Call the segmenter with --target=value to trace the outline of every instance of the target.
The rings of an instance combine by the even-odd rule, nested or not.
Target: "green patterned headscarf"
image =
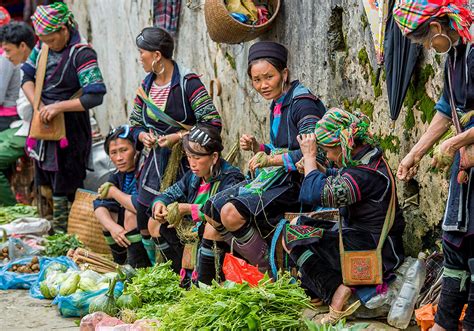
[[[31,18],[35,31],[38,36],[47,35],[55,32],[60,30],[63,25],[70,23],[73,28],[75,27],[74,17],[72,13],[66,4],[61,2],[56,2],[50,5],[38,6],[35,12]]]
[[[369,129],[370,121],[367,116],[357,112],[355,113],[350,113],[344,110],[336,108],[331,108],[316,125],[315,133],[318,145],[328,147],[341,146],[342,152],[342,165],[345,167],[358,164],[360,162],[352,160],[351,153],[355,145],[355,141],[358,140],[371,145],[375,144]]]

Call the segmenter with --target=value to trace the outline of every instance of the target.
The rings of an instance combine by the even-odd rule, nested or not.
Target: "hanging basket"
[[[240,23],[231,16],[227,9],[223,0],[206,0],[204,7],[205,18],[208,31],[211,39],[216,42],[221,43],[236,44],[252,40],[256,38],[260,35],[269,30],[279,11],[281,2],[280,0],[268,0],[269,6],[273,9],[273,13],[269,20],[265,23],[260,25],[251,25]]]

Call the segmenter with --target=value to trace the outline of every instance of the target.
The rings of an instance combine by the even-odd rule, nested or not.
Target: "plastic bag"
[[[258,269],[258,268],[249,264],[245,261],[232,255],[233,254],[226,253],[224,260],[223,266],[223,270],[226,280],[232,281],[239,284],[244,281],[248,283],[253,286],[257,286],[259,281],[265,276]]]
[[[109,318],[111,317],[107,314],[103,312],[95,312],[87,315],[82,318],[80,324],[80,331],[95,331],[95,328],[98,323],[103,319],[107,317]]]
[[[87,315],[89,310],[89,305],[93,298],[106,292],[108,288],[104,288],[97,291],[89,292],[77,292],[73,294],[67,296],[63,296],[59,295],[53,300],[52,304],[58,305],[58,309],[62,316],[67,317],[81,317]],[[121,295],[123,291],[123,282],[117,282],[114,291],[114,295],[117,297]]]
[[[38,279],[39,273],[19,273],[13,272],[8,270],[14,265],[26,265],[31,261],[31,257],[27,257],[10,262],[4,266],[0,270],[0,290],[15,289],[29,289],[35,282]],[[39,258],[40,266],[43,258]]]
[[[42,218],[29,217],[20,218],[16,219],[10,223],[0,226],[0,229],[5,229],[8,235],[15,234],[36,234],[41,235],[46,234],[50,230],[51,226],[50,222],[46,219]]]
[[[53,258],[45,257],[40,259],[40,271],[38,276],[36,280],[32,285],[29,292],[31,297],[39,299],[45,299],[40,290],[40,283],[47,277],[48,271],[50,272],[54,269],[58,269],[57,264],[61,265],[65,267],[64,271],[68,269],[79,270],[78,266],[68,257],[64,256]]]

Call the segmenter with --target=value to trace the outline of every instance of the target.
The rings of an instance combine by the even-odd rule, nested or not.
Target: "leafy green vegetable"
[[[14,206],[10,206],[0,207],[0,224],[5,224],[9,223],[18,218],[27,217],[34,217],[38,216],[37,209],[38,208],[30,206],[19,204]]]
[[[115,286],[117,282],[117,278],[110,281],[109,288],[107,292],[96,297],[92,300],[89,306],[89,313],[100,312],[104,312],[111,316],[115,316],[118,314],[119,310],[116,304],[114,293]]]
[[[138,269],[125,290],[124,289],[124,294],[133,294],[140,298],[143,303],[164,303],[179,300],[184,290],[179,287],[179,276],[171,270],[171,260],[165,263],[146,268]]]
[[[248,330],[300,330],[306,328],[301,319],[304,308],[310,308],[310,302],[303,289],[293,280],[289,274],[283,274],[274,284],[267,275],[257,287],[251,287],[247,284],[238,284],[227,281],[222,287],[216,283],[209,287],[193,288],[184,294],[181,300],[169,307],[153,307],[161,311],[153,314],[152,307],[146,306],[136,315],[140,318],[152,317],[161,319],[161,329],[166,330]],[[148,316],[142,313],[146,310],[152,313]]]
[[[370,325],[367,323],[357,323],[351,326],[346,326],[346,322],[345,319],[341,320],[335,325],[323,324],[324,325],[318,324],[310,320],[306,319],[304,321],[306,326],[309,331],[354,331],[365,330]]]
[[[42,255],[53,257],[62,256],[66,255],[69,249],[74,249],[78,247],[83,247],[83,243],[75,235],[60,233],[54,235],[46,237],[46,242],[45,249]]]

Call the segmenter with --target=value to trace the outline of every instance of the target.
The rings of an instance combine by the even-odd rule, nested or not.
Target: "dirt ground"
[[[20,331],[25,330],[80,330],[75,321],[80,319],[61,317],[56,307],[51,305],[51,301],[35,299],[31,298],[27,290],[12,290],[4,291],[0,290],[0,330],[5,331],[16,330]]]

